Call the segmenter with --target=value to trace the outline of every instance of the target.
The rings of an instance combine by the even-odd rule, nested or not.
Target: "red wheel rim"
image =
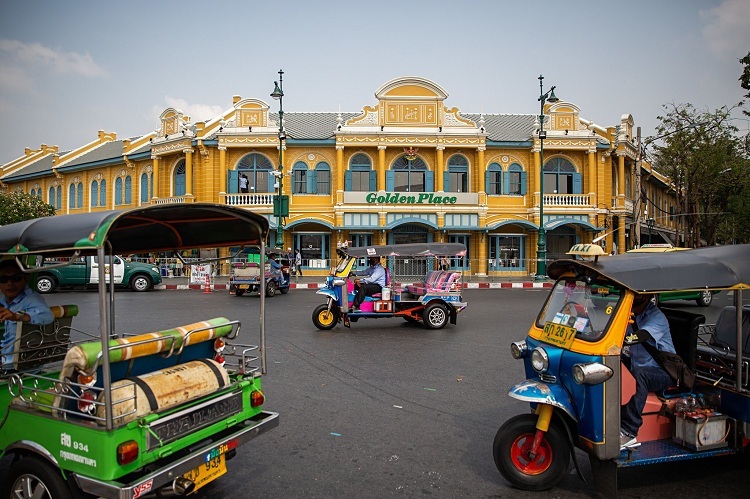
[[[534,437],[533,433],[521,435],[514,440],[510,450],[510,455],[512,463],[518,470],[527,475],[538,475],[546,471],[550,466],[552,462],[552,449],[544,437],[541,441],[536,455],[534,459],[529,458],[529,452],[533,443]]]

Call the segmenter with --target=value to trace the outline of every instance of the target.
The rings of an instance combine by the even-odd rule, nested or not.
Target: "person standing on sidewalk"
[[[299,250],[298,248],[295,252],[294,261],[294,265],[296,273],[296,279],[294,280],[298,281],[298,278],[303,275],[302,274],[301,265],[302,267],[302,258]]]

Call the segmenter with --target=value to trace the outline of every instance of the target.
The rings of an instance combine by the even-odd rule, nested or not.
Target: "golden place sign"
[[[365,201],[370,204],[443,204],[448,205],[457,203],[457,196],[445,195],[441,195],[434,193],[418,193],[417,195],[409,194],[404,194],[396,192],[386,193],[369,192],[366,196]]]

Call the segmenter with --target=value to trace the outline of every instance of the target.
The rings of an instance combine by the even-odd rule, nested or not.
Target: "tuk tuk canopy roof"
[[[466,245],[459,243],[413,243],[409,244],[398,244],[342,248],[347,255],[359,258],[362,257],[385,256],[409,256],[413,257],[428,256],[464,256],[466,253]]]
[[[38,218],[0,227],[0,256],[32,254],[63,255],[79,249],[82,255],[94,255],[97,249],[107,244],[107,252],[111,248],[112,253],[122,255],[200,248],[252,245],[257,247],[267,238],[269,223],[265,217],[242,209],[210,203],[156,205],[124,210],[116,210]]]
[[[750,244],[711,247],[659,253],[633,253],[599,258],[598,262],[564,259],[553,262],[548,266],[548,275],[555,280],[568,271],[590,275],[594,272],[605,276],[632,290],[639,292],[658,292],[682,290],[727,289],[750,289]]]

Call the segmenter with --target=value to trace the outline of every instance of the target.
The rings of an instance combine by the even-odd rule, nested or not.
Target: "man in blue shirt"
[[[355,284],[356,294],[354,300],[353,309],[357,312],[367,296],[371,296],[377,293],[381,293],[383,288],[386,284],[386,274],[385,270],[381,264],[379,257],[371,257],[368,261],[370,265],[363,273],[355,273],[355,275],[362,275],[367,276],[360,279],[355,279]]]
[[[269,258],[269,262],[271,269],[271,277],[277,277],[282,285],[286,283],[283,281],[285,281],[282,270],[283,266],[277,260],[278,256],[275,254],[271,254]]]
[[[29,275],[22,272],[14,260],[2,260],[0,264],[0,321],[3,321],[4,330],[0,344],[2,355],[2,369],[7,370],[13,369],[13,351],[16,338],[16,328],[18,322],[25,322],[37,325],[43,325],[52,323],[54,319],[53,315],[49,307],[41,296],[29,288],[27,284]]]
[[[621,450],[634,447],[640,445],[636,439],[638,431],[643,422],[641,414],[643,410],[647,396],[650,391],[659,392],[674,384],[670,376],[653,358],[642,344],[634,344],[629,346],[629,357],[624,362],[629,368],[636,381],[636,392],[627,404],[621,407],[621,429],[620,438]],[[650,345],[661,351],[675,353],[667,318],[652,300],[653,294],[636,295],[632,307],[632,311],[634,315],[634,323],[628,327],[626,335],[642,330],[648,331],[651,337],[647,340]]]

